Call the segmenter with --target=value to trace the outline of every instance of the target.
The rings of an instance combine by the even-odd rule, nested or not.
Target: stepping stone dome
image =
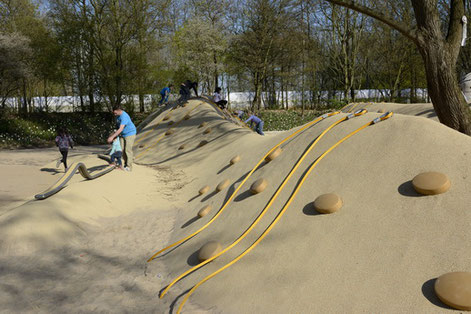
[[[228,179],[226,179],[224,180],[217,185],[216,190],[218,192],[222,191],[223,190],[229,186],[230,182]]]
[[[233,165],[236,163],[238,163],[241,159],[242,158],[238,155],[234,157],[230,160],[230,164]]]
[[[210,241],[201,247],[198,254],[198,257],[201,263],[209,259],[222,251],[222,247],[220,243],[216,241]]]
[[[207,205],[205,206],[199,210],[198,215],[201,218],[205,216],[211,211],[212,207],[211,205]]]
[[[265,159],[266,162],[268,162],[272,161],[278,157],[282,152],[282,151],[281,147],[277,147],[274,151],[269,154]]]
[[[447,305],[453,308],[467,311],[471,311],[471,272],[452,272],[443,275],[438,278],[435,283],[434,288],[436,294],[441,301]]]
[[[424,172],[414,177],[412,181],[413,186],[416,191],[421,194],[426,195],[435,195],[439,194],[444,193],[450,189],[451,183],[449,179],[445,174],[437,172]]]
[[[203,187],[199,190],[199,195],[202,195],[206,193],[210,190],[210,187],[207,185]]]
[[[329,194],[324,194],[317,197],[315,201],[313,203],[314,209],[320,213],[325,214],[330,214],[336,212],[341,208],[343,204],[341,199],[337,194],[333,193],[327,193]]]
[[[267,180],[263,179],[265,178],[260,178],[251,185],[250,190],[252,194],[258,194],[264,191],[266,188],[268,184]]]

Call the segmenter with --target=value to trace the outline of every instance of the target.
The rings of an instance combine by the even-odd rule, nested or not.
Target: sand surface
[[[1,182],[0,233],[0,308],[8,312],[117,312],[174,313],[185,292],[206,276],[232,260],[251,245],[270,224],[289,198],[309,166],[324,152],[344,136],[380,115],[377,111],[383,108],[397,112],[392,118],[366,128],[339,145],[320,162],[308,177],[286,212],[264,240],[241,260],[201,286],[185,305],[184,312],[237,313],[405,313],[443,313],[452,311],[435,298],[433,291],[434,278],[451,271],[471,271],[471,139],[434,121],[432,105],[371,104],[366,107],[371,113],[340,123],[324,136],[299,167],[260,222],[246,238],[230,251],[178,282],[162,300],[158,298],[159,293],[171,280],[197,263],[197,251],[207,241],[218,241],[225,247],[233,242],[258,216],[307,147],[329,126],[347,114],[330,117],[312,126],[283,145],[283,153],[272,162],[262,164],[217,219],[198,235],[150,262],[145,262],[154,252],[196,231],[212,218],[256,163],[269,149],[296,130],[270,133],[263,137],[226,120],[206,102],[192,99],[186,107],[170,112],[175,134],[164,136],[169,127],[163,118],[171,109],[155,115],[141,126],[135,147],[136,165],[132,173],[116,171],[92,181],[86,181],[78,175],[59,193],[43,201],[33,201],[31,197],[55,182],[61,175],[55,169],[56,150],[0,151]],[[434,196],[420,196],[412,189],[411,178],[424,171],[439,171],[448,175],[453,185],[447,193]],[[345,204],[338,213],[320,216],[311,207],[316,196],[331,192],[339,194]],[[104,148],[80,148],[72,159],[82,161],[90,168],[105,164],[93,154]],[[223,179],[229,179],[232,185],[224,191],[198,196],[198,189],[208,184],[212,191]],[[252,196],[247,189],[258,178],[265,178],[269,183],[266,191]],[[209,215],[197,220],[196,213],[206,204],[214,206]],[[206,135],[199,126],[205,120],[213,130]],[[242,156],[239,163],[229,167],[229,160],[236,155]],[[197,147],[205,139],[209,144]],[[190,119],[182,120],[189,113]]]

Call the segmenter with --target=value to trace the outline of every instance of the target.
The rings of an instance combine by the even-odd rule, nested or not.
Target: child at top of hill
[[[245,121],[246,125],[249,121],[252,127],[253,122],[255,125],[255,131],[259,134],[264,136],[263,129],[264,122],[252,112],[249,112],[249,118]]]
[[[56,164],[56,168],[60,167],[61,162],[62,164],[63,162],[65,169],[66,172],[68,168],[67,163],[67,159],[69,146],[73,149],[74,142],[73,141],[71,136],[70,136],[65,128],[59,128],[57,137],[55,139],[56,146],[58,147],[60,152],[62,155],[62,159],[58,160]]]
[[[227,101],[223,99],[222,95],[221,94],[221,90],[223,90],[219,87],[216,87],[213,97],[213,101],[222,109],[226,109],[225,108],[227,104]]]
[[[109,165],[112,165],[121,170],[124,170],[121,159],[122,155],[122,149],[120,144],[120,140],[117,136],[113,141],[111,145],[110,158],[111,156],[111,164]]]
[[[160,91],[161,99],[159,102],[159,105],[161,105],[167,102],[170,94],[173,87],[173,85],[171,84],[165,87]]]

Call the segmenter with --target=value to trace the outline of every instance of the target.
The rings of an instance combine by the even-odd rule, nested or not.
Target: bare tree
[[[462,36],[462,24],[461,20],[464,15],[464,0],[450,0],[447,18],[447,26],[441,18],[444,13],[440,11],[438,2],[431,0],[411,0],[415,18],[415,23],[406,23],[394,19],[390,14],[375,8],[375,4],[368,6],[353,0],[325,0],[331,3],[349,8],[374,18],[397,30],[402,34],[415,43],[423,58],[425,67],[429,94],[440,122],[467,135],[471,135],[471,110],[466,102],[458,84],[457,69],[457,64]]]

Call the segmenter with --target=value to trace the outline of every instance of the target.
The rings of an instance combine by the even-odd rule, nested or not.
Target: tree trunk
[[[88,98],[89,96],[89,102],[90,112],[93,113],[95,112],[95,103],[94,98],[93,91],[90,90],[89,93]]]
[[[260,111],[261,97],[261,91],[262,85],[260,81],[260,74],[258,73],[257,72],[254,76],[254,85],[255,93],[251,108],[252,111],[254,111],[256,107],[258,111],[259,109]]]
[[[139,103],[140,111],[142,114],[145,110],[144,101],[144,96],[142,92],[143,91],[139,91]]]
[[[218,77],[219,79],[218,68],[218,62],[217,57],[215,52],[213,52],[214,70],[214,89],[215,89],[219,86],[219,82]]]
[[[447,48],[442,44],[429,39],[422,42],[425,47],[419,47],[420,52],[424,60],[426,72],[426,76],[429,94],[440,122],[465,134],[471,135],[471,109],[469,108],[459,87],[456,69],[456,63],[453,56],[455,52],[450,52],[451,48]]]
[[[26,81],[27,80],[23,79],[23,84],[22,88],[23,92],[23,104],[21,112],[23,115],[27,115],[28,109],[27,96],[26,85]]]

